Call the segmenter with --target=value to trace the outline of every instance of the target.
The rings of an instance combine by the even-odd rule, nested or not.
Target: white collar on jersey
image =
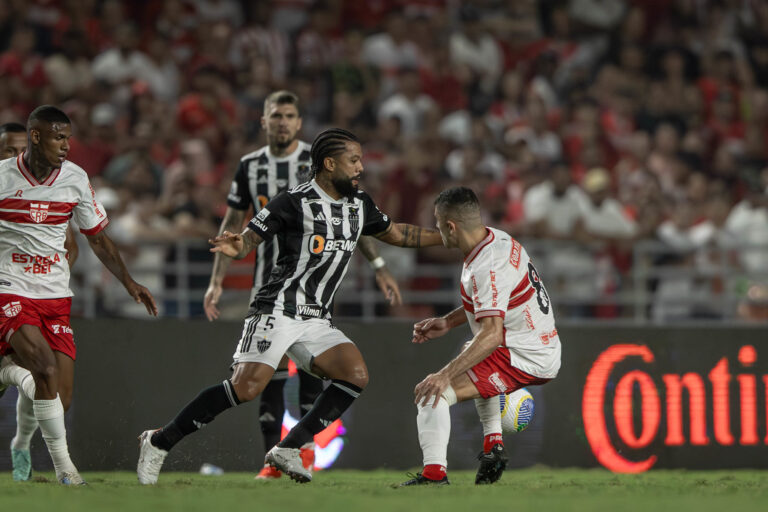
[[[345,204],[349,200],[347,196],[342,196],[342,198],[337,200],[333,198],[329,195],[317,184],[314,178],[309,182],[314,189],[319,194],[321,198],[326,200],[332,203],[341,204]]]

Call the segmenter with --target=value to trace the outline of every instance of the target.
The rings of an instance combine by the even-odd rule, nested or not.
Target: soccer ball
[[[508,394],[502,394],[498,396],[501,413],[502,425],[502,432],[508,434],[512,434],[520,432],[526,429],[529,425],[533,417],[534,411],[534,400],[529,391],[525,387]]]

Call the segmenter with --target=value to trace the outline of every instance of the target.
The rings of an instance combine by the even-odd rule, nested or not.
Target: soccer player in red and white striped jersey
[[[52,458],[58,479],[62,484],[80,484],[82,479],[69,457],[64,424],[64,410],[71,399],[76,350],[69,321],[72,293],[69,287],[69,267],[64,243],[69,219],[74,218],[96,255],[121,282],[134,300],[144,304],[150,314],[157,315],[157,308],[150,292],[131,278],[113,242],[103,231],[108,222],[104,209],[97,202],[85,170],[66,160],[72,131],[71,122],[64,112],[53,106],[43,105],[30,114],[27,125],[27,150],[17,157],[0,161],[0,355],[13,354],[13,360],[31,372],[35,385],[33,410]]]
[[[25,481],[30,479],[32,470],[30,447],[31,440],[38,427],[38,423],[34,416],[33,403],[35,390],[33,380],[29,371],[14,364],[9,357],[4,359],[0,371],[0,396],[4,393],[5,388],[9,385],[15,385],[19,390],[16,407],[16,418],[17,422],[16,433],[11,443],[12,476],[15,481]],[[17,157],[26,151],[27,143],[27,136],[26,127],[19,123],[10,122],[0,125],[0,160]],[[71,269],[77,258],[79,249],[70,224],[67,229],[64,245],[66,250],[68,264]]]
[[[436,373],[428,375],[415,389],[415,402],[418,408],[417,424],[424,460],[424,471],[402,485],[446,483],[447,448],[450,431],[450,406],[457,402],[474,399],[484,431],[484,450],[480,457],[481,464],[475,483],[492,483],[498,480],[507,463],[503,448],[499,402],[491,398],[528,386],[544,384],[556,376],[560,367],[561,347],[548,294],[536,270],[522,245],[505,232],[485,226],[482,222],[477,196],[465,186],[444,190],[435,201],[435,216],[445,247],[460,249],[465,256],[461,279],[462,306],[443,317],[423,320],[414,325],[413,342],[420,343],[441,336],[453,328],[468,322],[474,337],[459,355]]]

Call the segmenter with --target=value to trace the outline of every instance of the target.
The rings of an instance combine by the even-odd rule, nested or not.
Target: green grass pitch
[[[254,481],[252,473],[230,473],[220,476],[205,476],[189,473],[162,473],[158,486],[143,487],[138,484],[134,472],[83,473],[90,485],[76,488],[67,488],[51,482],[13,482],[8,472],[0,477],[0,503],[4,511],[44,511],[48,512],[89,511],[260,511],[356,512],[389,511],[472,512],[476,511],[509,512],[591,511],[598,510],[655,512],[659,510],[684,511],[768,511],[768,471],[653,471],[638,475],[615,475],[603,470],[559,469],[536,469],[507,471],[500,482],[491,486],[474,486],[474,472],[454,471],[449,474],[452,485],[440,487],[391,488],[406,478],[405,472],[336,470],[319,472],[311,483],[301,485],[284,478],[270,482]]]

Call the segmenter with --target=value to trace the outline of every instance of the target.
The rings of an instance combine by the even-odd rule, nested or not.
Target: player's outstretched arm
[[[459,307],[442,317],[426,319],[414,324],[412,343],[423,343],[431,339],[435,339],[444,335],[451,329],[466,322],[467,320],[463,308]]]
[[[258,245],[263,242],[263,238],[247,227],[241,234],[232,233],[226,230],[220,235],[213,239],[209,239],[209,242],[213,247],[209,250],[214,253],[220,253],[231,258],[237,259],[241,259],[245,257]]]
[[[394,246],[415,248],[433,246],[442,244],[442,239],[438,230],[402,223],[390,223],[389,227],[381,233],[374,235],[375,237],[384,242]]]
[[[482,318],[478,321],[482,327],[466,349],[443,368],[435,374],[431,374],[416,386],[414,392],[416,405],[426,405],[434,397],[439,397],[455,377],[467,371],[487,357],[504,342],[503,329],[503,320],[500,316]],[[437,400],[434,400],[433,407],[437,406]]]
[[[379,256],[375,241],[369,236],[360,236],[357,246],[375,270],[375,276],[377,285],[391,305],[402,305],[402,299],[399,287],[396,281],[388,269],[383,259]]]
[[[218,318],[220,313],[217,306],[222,293],[222,283],[232,259],[217,252],[214,256],[213,268],[208,288],[204,297],[204,310],[208,320],[212,321]],[[237,232],[241,230],[245,219],[246,211],[228,207],[218,234],[221,235],[225,232]]]
[[[150,315],[157,316],[158,310],[154,298],[147,288],[135,282],[130,275],[113,241],[102,231],[94,235],[87,235],[88,242],[92,250],[110,272],[117,277],[137,303],[143,303]]]

